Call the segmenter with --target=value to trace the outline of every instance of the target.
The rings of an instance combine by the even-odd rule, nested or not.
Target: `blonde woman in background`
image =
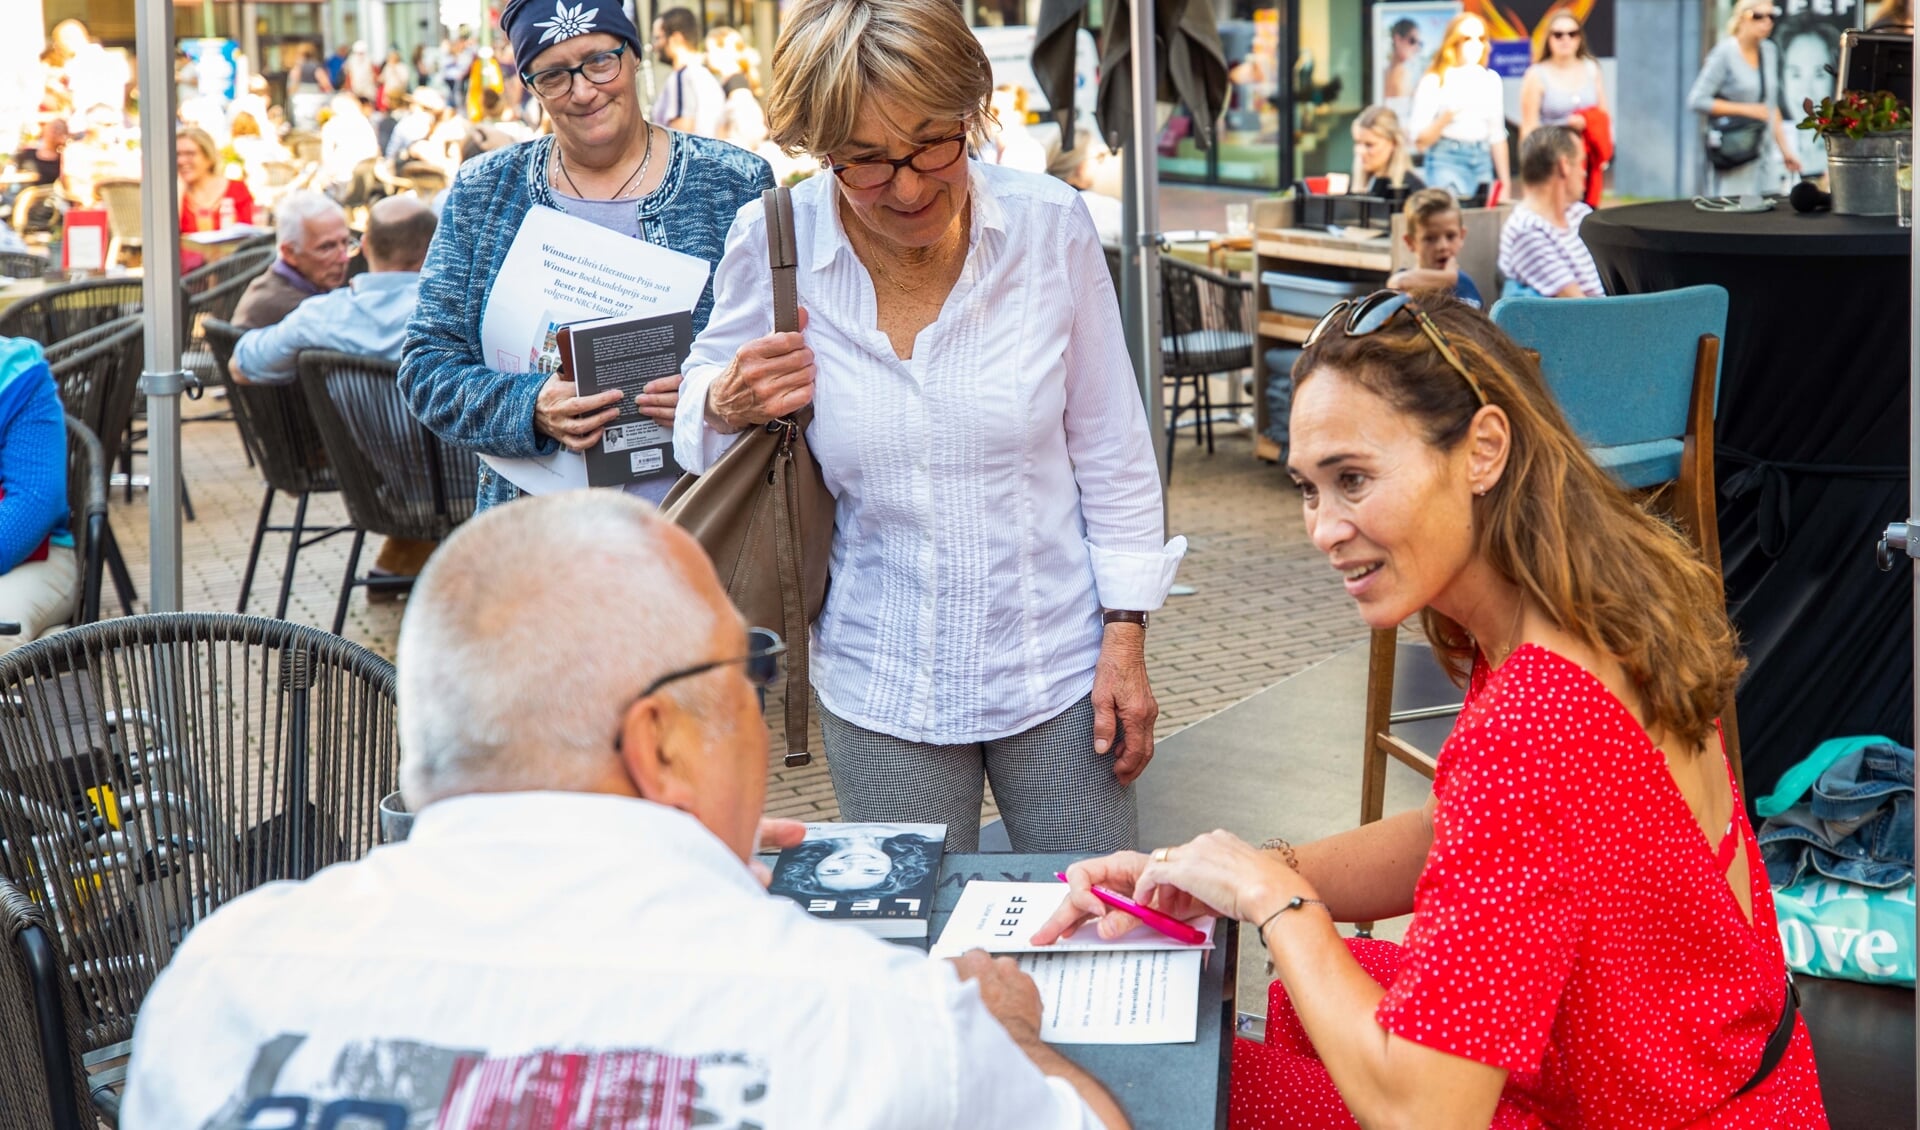
[[[1397,113],[1386,105],[1375,105],[1362,112],[1351,127],[1354,150],[1354,163],[1349,192],[1374,196],[1390,196],[1408,193],[1425,187],[1424,181],[1411,171],[1411,147]]]
[[[721,83],[725,99],[718,137],[748,150],[757,150],[767,139],[768,130],[765,112],[759,100],[761,92],[758,71],[758,56],[737,31],[728,27],[714,27],[704,41],[705,64]]]
[[[993,89],[990,99],[990,112],[987,130],[991,140],[982,152],[982,158],[991,163],[1020,171],[1044,174],[1048,172],[1049,161],[1045,147],[1028,129],[1029,100],[1026,89],[1016,84],[1002,84]]]
[[[1462,199],[1471,198],[1482,184],[1497,183],[1502,198],[1509,196],[1511,189],[1502,81],[1485,64],[1490,51],[1487,26],[1478,16],[1463,12],[1449,23],[1427,74],[1422,77],[1414,92],[1409,127],[1417,145],[1426,155],[1424,171],[1428,184],[1449,189]]]
[[[1604,81],[1599,63],[1589,48],[1581,21],[1564,9],[1553,16],[1535,59],[1523,76],[1521,91],[1521,140],[1542,125],[1563,125],[1583,133],[1586,127],[1584,111],[1597,108],[1606,112]]]
[[[1709,193],[1714,195],[1777,194],[1787,190],[1787,173],[1800,173],[1801,167],[1790,133],[1778,110],[1779,50],[1770,38],[1779,13],[1771,0],[1738,0],[1726,27],[1727,36],[1708,53],[1689,95],[1689,107],[1706,117],[1709,145],[1717,144],[1719,136],[1744,127],[1741,123],[1766,123],[1757,154],[1745,163],[1729,169],[1709,168]]]

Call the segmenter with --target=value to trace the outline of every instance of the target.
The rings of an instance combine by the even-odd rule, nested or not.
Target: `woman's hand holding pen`
[[[799,310],[799,332],[770,334],[743,345],[730,365],[709,387],[705,416],[709,424],[723,433],[733,433],[789,414],[812,402],[815,376],[814,355],[802,336],[809,320],[806,309]]]

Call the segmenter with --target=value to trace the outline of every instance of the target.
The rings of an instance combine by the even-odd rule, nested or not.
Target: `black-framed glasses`
[[[1558,29],[1550,31],[1549,35],[1551,39],[1578,39],[1581,35],[1581,29]]]
[[[1402,312],[1407,313],[1444,359],[1469,385],[1480,405],[1485,406],[1490,403],[1479,382],[1465,365],[1444,333],[1406,292],[1381,290],[1359,299],[1346,299],[1338,303],[1323,316],[1306,338],[1304,345],[1310,347],[1335,325],[1340,325],[1347,337],[1363,337],[1380,331]]]
[[[788,647],[778,634],[766,628],[752,627],[747,630],[748,651],[745,655],[716,660],[669,672],[655,679],[629,701],[627,706],[656,694],[671,683],[737,663],[745,664],[745,676],[756,689],[762,691],[779,680],[782,670],[780,659]],[[617,751],[620,747],[622,737],[617,731],[614,744]],[[627,708],[622,708],[623,717]]]
[[[902,167],[911,167],[918,173],[934,173],[948,168],[965,155],[965,132],[922,145],[900,159],[880,158],[842,164],[831,164],[827,167],[847,186],[859,189],[876,189],[888,184]]]
[[[603,85],[614,80],[621,72],[621,60],[628,46],[623,43],[613,50],[596,53],[575,66],[549,68],[530,74],[521,71],[522,81],[541,97],[555,98],[571,92],[574,75],[582,75],[594,85]]]

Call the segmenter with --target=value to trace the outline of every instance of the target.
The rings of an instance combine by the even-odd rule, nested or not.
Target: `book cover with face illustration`
[[[782,851],[774,864],[770,893],[791,899],[815,917],[859,924],[882,937],[924,937],[937,885],[946,828],[938,824],[881,824],[809,823],[805,842]]]

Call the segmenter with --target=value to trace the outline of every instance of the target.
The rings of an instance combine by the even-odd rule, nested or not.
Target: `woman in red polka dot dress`
[[[1134,925],[1090,896],[1089,883],[1120,889],[1182,917],[1209,909],[1249,924],[1269,951],[1276,971],[1266,1043],[1236,1042],[1230,1124],[1239,1128],[1424,1127],[1745,1127],[1784,1130],[1826,1126],[1810,1042],[1791,1000],[1766,876],[1715,723],[1741,668],[1718,580],[1683,535],[1643,511],[1594,464],[1545,389],[1536,362],[1474,309],[1384,292],[1329,314],[1296,367],[1289,470],[1302,492],[1306,524],[1372,628],[1394,627],[1418,612],[1437,654],[1469,689],[1426,806],[1313,844],[1257,849],[1222,831],[1148,855],[1127,853],[1074,865],[1070,900],[1039,935],[1042,941],[1090,917],[1109,935]],[[1333,923],[1388,918],[1413,912],[1404,945],[1340,939]]]

